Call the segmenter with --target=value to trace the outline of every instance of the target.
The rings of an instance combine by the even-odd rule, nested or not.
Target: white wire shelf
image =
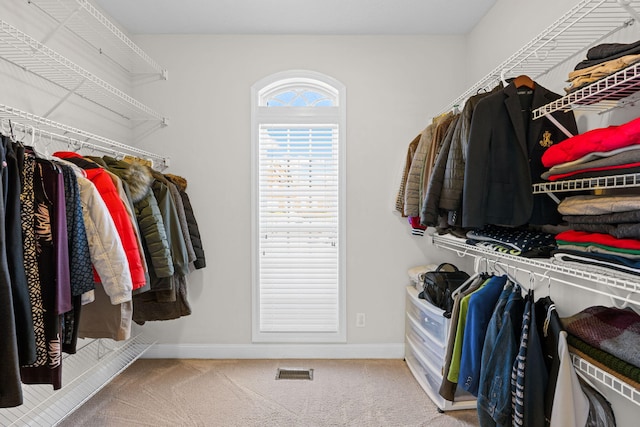
[[[577,371],[589,377],[594,379],[637,405],[640,405],[640,390],[637,389],[591,363],[577,355],[572,353],[571,357],[573,364]]]
[[[128,340],[121,342],[101,339],[91,340],[73,355],[65,355],[62,362],[63,369],[62,376],[63,384],[61,389],[55,391],[51,385],[23,385],[23,405],[13,408],[6,408],[0,409],[0,426],[55,426],[100,390],[116,376],[123,371],[142,355],[155,343],[147,339],[142,335],[138,335]]]
[[[160,114],[66,58],[7,23],[0,20],[0,58],[1,58],[39,76],[60,87],[83,98],[91,101],[129,120],[157,120],[164,124],[168,121]]]
[[[97,52],[108,57],[130,73],[146,73],[157,74],[163,78],[167,79],[167,71],[163,68],[137,45],[112,22],[87,0],[29,0],[30,3],[52,18],[59,25],[46,38],[52,37],[60,28],[65,27],[71,32],[87,42]]]
[[[556,111],[567,111],[573,109],[584,109],[605,111],[626,104],[623,100],[637,93],[640,89],[640,63],[636,63],[603,79],[599,80],[560,98],[533,111],[532,114],[533,119],[538,119]]]
[[[11,120],[13,124],[18,126],[22,132],[30,132],[41,133],[43,136],[52,137],[72,145],[78,149],[82,148],[95,149],[100,151],[134,155],[146,159],[153,160],[155,165],[162,169],[169,167],[170,160],[168,157],[147,151],[97,135],[60,123],[2,104],[0,104],[0,120]]]
[[[597,44],[610,35],[632,24],[634,11],[640,9],[640,1],[616,0],[583,0],[576,5],[537,36],[510,57],[496,67],[447,106],[442,112],[450,111],[456,106],[462,105],[466,99],[482,90],[489,90],[500,81],[502,77],[514,77],[521,74],[526,74],[535,80],[539,78],[573,57],[578,53]],[[620,3],[629,4],[625,6]]]
[[[533,184],[533,194],[538,194],[558,192],[565,192],[583,190],[590,190],[620,188],[640,187],[640,174],[635,173],[631,174],[626,174],[588,178],[550,182]]]
[[[629,303],[640,306],[640,276],[636,276],[609,269],[592,266],[582,265],[578,268],[574,268],[567,264],[557,263],[554,259],[536,258],[528,258],[506,254],[481,247],[469,245],[462,239],[447,235],[432,235],[434,246],[456,252],[461,257],[468,255],[478,258],[503,260],[507,270],[514,269],[518,272],[529,274],[533,277],[541,278],[602,295],[625,303]],[[586,281],[606,287],[610,290],[617,290],[622,291],[623,295],[603,290],[598,287],[587,286],[555,276],[551,276],[550,273],[557,273],[577,279]],[[530,269],[537,269],[537,272]]]

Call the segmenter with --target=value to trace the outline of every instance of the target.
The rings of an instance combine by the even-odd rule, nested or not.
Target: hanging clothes
[[[5,220],[3,224],[5,230],[6,254],[11,284],[19,358],[21,365],[33,363],[36,358],[36,349],[32,315],[27,280],[24,265],[23,244],[20,211],[20,194],[22,190],[21,173],[14,144],[10,139],[4,136],[0,136],[1,140],[0,154],[2,158],[2,185]]]
[[[486,330],[489,323],[495,307],[507,282],[507,276],[493,276],[483,288],[477,291],[470,296],[469,304],[466,321],[460,362],[459,383],[464,389],[475,396],[477,395],[481,366],[482,353]]]
[[[103,169],[93,162],[82,158],[79,154],[72,152],[55,152],[54,156],[67,160],[79,166],[84,169],[89,179],[94,183],[105,203],[116,225],[121,242],[125,250],[131,278],[131,283],[132,289],[136,289],[145,286],[146,283],[144,271],[140,258],[140,254],[133,227],[122,202],[113,183],[110,178]],[[130,299],[130,295],[127,295],[125,299],[113,303],[119,303]]]
[[[512,367],[518,351],[522,321],[524,310],[524,301],[521,294],[521,286],[514,286],[502,314],[502,320],[498,323],[501,325],[495,337],[484,338],[494,345],[483,346],[483,354],[482,359],[488,362],[482,365],[480,376],[477,402],[478,418],[482,427],[489,427],[510,425],[512,417],[511,390],[510,384]]]
[[[14,310],[14,298],[12,294],[11,283],[7,258],[5,228],[5,214],[4,203],[0,203],[0,249],[0,333],[2,337],[0,341],[0,351],[2,355],[0,359],[0,408],[11,407],[21,405],[23,401],[22,391],[20,381],[18,346]],[[4,200],[4,186],[0,186],[0,195]],[[4,178],[6,165],[2,162],[2,173]]]
[[[51,384],[55,390],[62,388],[62,346],[61,342],[63,313],[72,310],[66,218],[66,208],[64,200],[64,183],[62,173],[54,164],[46,160],[36,158],[34,172],[34,215],[36,255],[40,280],[40,286],[44,311],[43,317],[46,352],[43,363],[31,366],[22,366],[21,371],[22,382],[26,384]]]
[[[465,171],[462,227],[475,228],[488,224],[515,226],[527,224],[557,224],[560,218],[554,202],[547,195],[532,195],[532,184],[543,181],[540,177],[544,170],[541,158],[547,148],[568,137],[547,119],[532,120],[531,111],[561,97],[536,83],[532,90],[526,87],[518,88],[512,82],[502,90],[490,95],[478,102],[473,114]],[[553,114],[556,119],[573,134],[577,134],[577,126],[572,112]]]
[[[187,187],[187,181],[185,178],[171,174],[166,174],[165,176],[176,185],[183,203],[189,235],[196,257],[196,258],[193,264],[195,269],[201,269],[206,267],[206,258],[198,225],[190,199],[186,191]]]

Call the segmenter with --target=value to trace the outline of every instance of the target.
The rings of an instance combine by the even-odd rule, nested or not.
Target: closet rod
[[[37,150],[37,145],[43,137],[46,144],[46,139],[55,140],[65,143],[71,151],[77,151],[83,149],[96,150],[106,154],[110,154],[117,158],[134,155],[128,150],[119,150],[115,148],[102,146],[79,140],[75,138],[66,135],[62,135],[37,128],[32,125],[28,125],[10,120],[8,124],[2,123],[2,129],[6,130],[10,126],[16,128],[25,135],[30,135],[32,140],[31,143]],[[155,155],[145,157],[145,160],[151,160],[153,166],[160,166],[161,169],[165,169],[164,162],[153,162],[153,159],[165,160],[162,158]]]
[[[479,255],[470,255],[477,257],[474,263],[475,273],[480,273],[484,272],[493,273],[498,275],[505,274],[513,281],[518,282],[524,289],[537,291],[539,287],[536,282],[547,285],[549,295],[551,291],[551,282],[555,282],[608,297],[613,301],[619,301],[624,304],[618,308],[624,308],[628,304],[640,305],[640,301],[631,297],[638,291],[627,291],[627,296],[622,296],[571,281],[550,275],[550,271],[541,274],[534,271]],[[528,275],[529,279],[529,283],[525,284],[516,277],[521,274]],[[479,268],[484,260],[486,265],[486,269]]]
[[[45,131],[43,127],[51,128],[63,131],[65,135],[56,134],[63,138],[68,138],[66,134],[72,134],[71,139],[77,140],[87,147],[91,146],[103,151],[108,150],[112,151],[119,150],[124,150],[130,155],[135,155],[142,158],[156,160],[159,168],[162,169],[169,168],[170,158],[166,157],[125,144],[60,123],[2,104],[0,104],[0,119],[11,119],[13,124],[16,119],[22,119],[38,131]],[[92,144],[87,141],[91,140],[99,144]],[[77,139],[81,137],[84,141]],[[55,132],[49,132],[55,134]]]

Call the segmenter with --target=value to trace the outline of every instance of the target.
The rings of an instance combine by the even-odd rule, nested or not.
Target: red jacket
[[[548,148],[544,153],[542,157],[543,165],[549,168],[559,164],[568,162],[579,159],[587,154],[594,152],[606,152],[632,145],[640,143],[640,117],[622,125],[594,129],[565,140]]]
[[[79,154],[74,152],[55,152],[54,156],[71,161],[85,170],[88,179],[94,184],[103,200],[113,219],[127,257],[131,274],[134,290],[140,288],[146,284],[144,268],[140,257],[140,253],[136,236],[133,226],[124,205],[112,180],[105,170],[93,162],[85,159]]]

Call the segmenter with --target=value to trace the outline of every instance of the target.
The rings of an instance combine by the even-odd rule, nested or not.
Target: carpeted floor
[[[402,360],[164,360],[146,359],[137,361],[63,422],[61,426],[173,426],[281,426],[312,427],[329,426],[479,426],[475,410],[440,413],[415,380]],[[276,380],[277,368],[314,368],[313,380]]]

